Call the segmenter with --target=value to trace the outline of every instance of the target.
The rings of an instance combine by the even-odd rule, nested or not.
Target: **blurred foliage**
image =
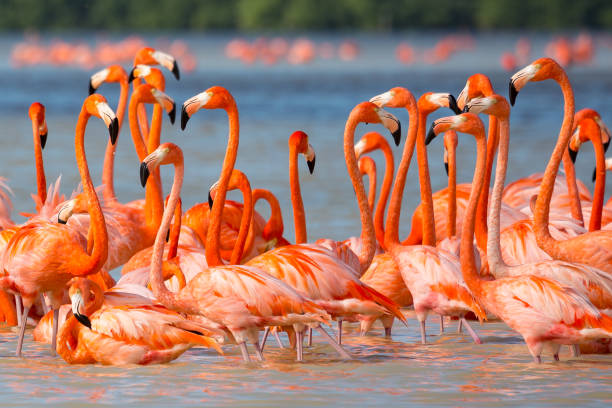
[[[606,0],[453,0],[207,0],[0,0],[0,29],[7,30],[31,29],[36,30],[88,29],[127,30],[154,30],[163,29],[186,30],[222,29],[239,30],[324,30],[347,29],[388,30],[427,28],[447,28],[501,29],[519,28],[542,29],[585,28],[612,28],[612,0]]]

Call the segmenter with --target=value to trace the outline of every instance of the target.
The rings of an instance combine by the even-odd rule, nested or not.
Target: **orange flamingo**
[[[534,225],[538,246],[548,253],[552,258],[574,263],[583,263],[600,269],[608,273],[612,273],[612,232],[603,230],[590,232],[562,241],[557,241],[552,237],[548,228],[550,205],[554,180],[564,153],[567,149],[571,133],[574,111],[574,100],[573,91],[567,75],[561,66],[549,58],[542,58],[535,61],[514,75],[510,82],[510,102],[514,103],[517,95],[527,82],[553,79],[560,85],[564,98],[564,116],[562,125],[555,148],[546,169],[537,199],[534,214]]]
[[[17,356],[21,356],[21,352],[27,317],[30,309],[41,293],[48,292],[54,315],[54,321],[52,349],[54,353],[57,332],[58,310],[65,285],[71,277],[89,275],[97,272],[106,261],[108,249],[108,238],[103,214],[89,174],[84,147],[85,128],[90,116],[96,116],[103,119],[109,130],[111,141],[115,142],[118,129],[117,117],[101,95],[91,95],[84,101],[75,132],[75,145],[77,161],[82,183],[89,203],[89,212],[92,222],[92,237],[91,256],[87,251],[87,243],[82,235],[74,230],[63,225],[43,220],[37,220],[27,224],[17,231],[8,244],[2,259],[3,276],[0,280],[0,287],[21,295],[24,307],[17,348]]]
[[[398,266],[403,279],[412,296],[415,310],[420,326],[422,344],[426,342],[425,320],[429,311],[444,316],[458,316],[476,343],[480,343],[480,340],[463,316],[471,310],[481,319],[485,317],[484,311],[470,293],[461,276],[458,259],[455,255],[444,250],[436,248],[435,226],[431,193],[426,156],[425,135],[425,121],[428,113],[454,100],[447,94],[437,94],[425,93],[419,100],[418,106],[411,92],[402,87],[396,87],[371,99],[378,104],[395,108],[404,108],[408,110],[410,121],[407,139],[397,173],[389,206],[385,232],[385,246]],[[399,222],[401,207],[401,199],[415,144],[421,153],[422,158],[419,162],[419,177],[421,184],[421,199],[423,203],[423,245],[405,245],[399,242]]]
[[[461,247],[461,270],[467,284],[472,292],[486,308],[523,336],[531,354],[536,362],[540,364],[542,350],[545,345],[550,345],[557,360],[560,344],[576,344],[588,339],[612,336],[612,318],[599,312],[588,299],[570,288],[564,287],[553,281],[533,275],[502,278],[490,281],[482,279],[478,274],[475,263],[473,239],[474,235],[478,197],[484,185],[484,175],[486,167],[486,146],[484,126],[474,113],[465,113],[461,115],[439,119],[434,122],[428,136],[429,142],[435,135],[450,129],[474,135],[477,145],[477,161],[467,213],[463,225]],[[502,263],[500,253],[492,247],[499,245],[499,220],[491,219],[490,233],[488,237],[490,266],[493,271]],[[501,177],[497,188],[494,193],[495,207],[495,216],[499,216],[499,209],[501,202]],[[507,156],[507,144],[500,145],[500,156]],[[497,172],[505,172],[505,166],[499,166]]]
[[[123,304],[102,307],[107,295],[94,283],[84,278],[74,278],[69,290],[73,313],[62,326],[59,335],[58,354],[69,364],[89,364],[98,362],[107,365],[141,364],[141,365],[166,363],[177,358],[187,350],[195,346],[214,348],[222,355],[221,349],[206,328],[195,322],[188,320],[180,314],[159,305],[151,304],[146,300],[140,304]]]
[[[312,164],[314,156],[308,153],[313,150],[309,146],[307,134],[298,130],[290,136],[290,177],[296,238],[296,244],[274,249],[254,258],[246,263],[260,268],[284,281],[322,306],[338,323],[338,344],[342,343],[342,320],[360,315],[393,315],[406,322],[397,304],[359,280],[361,272],[345,263],[335,250],[316,244],[306,244],[307,238],[303,203],[299,188],[299,177],[297,169],[297,154],[302,153]],[[344,141],[344,150],[350,177],[357,195],[361,217],[362,231],[361,237],[364,243],[357,259],[359,263],[355,266],[365,271],[371,262],[375,251],[375,240],[373,223],[362,180],[360,176],[354,149],[354,131],[360,122],[381,123],[396,135],[399,130],[399,123],[396,118],[369,102],[363,102],[353,109],[345,126]],[[298,332],[297,344],[300,345],[303,334]],[[347,356],[339,347],[338,352]]]

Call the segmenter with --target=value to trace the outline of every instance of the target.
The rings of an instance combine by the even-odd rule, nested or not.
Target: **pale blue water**
[[[193,349],[170,365],[150,367],[67,366],[61,359],[50,357],[47,348],[33,343],[26,334],[25,361],[12,358],[16,334],[9,329],[0,330],[0,380],[5,386],[2,404],[77,406],[88,403],[156,405],[164,406],[190,404],[260,406],[325,406],[336,405],[377,406],[402,403],[447,406],[604,406],[612,401],[611,356],[585,356],[572,359],[564,348],[560,363],[533,364],[521,339],[500,322],[474,326],[486,344],[474,346],[468,337],[454,334],[454,322],[445,336],[438,336],[437,319],[429,322],[432,345],[420,346],[415,318],[410,318],[408,328],[396,326],[393,341],[380,338],[380,330],[365,339],[347,334],[348,349],[359,358],[354,363],[339,362],[327,345],[305,350],[306,364],[294,364],[292,355],[269,344],[266,364],[242,365],[236,348],[225,347],[229,357],[222,358],[206,350]],[[513,47],[518,35],[485,35],[476,38],[475,49],[457,54],[441,65],[400,66],[394,59],[394,47],[405,38],[419,46],[432,46],[441,34],[356,37],[363,53],[355,62],[317,61],[308,66],[246,66],[223,57],[223,47],[230,36],[168,35],[186,40],[198,58],[197,71],[183,74],[180,83],[167,76],[167,92],[178,104],[213,85],[224,85],[237,99],[241,122],[241,140],[237,166],[249,176],[253,187],[268,187],[279,197],[285,217],[286,237],[293,237],[287,170],[287,137],[296,129],[306,130],[317,153],[316,173],[310,177],[304,164],[301,174],[310,240],[325,237],[340,239],[359,234],[359,217],[342,155],[342,133],[347,115],[355,104],[400,84],[418,95],[426,91],[459,93],[471,72],[488,73],[499,93],[506,95],[509,75],[499,68],[499,54]],[[62,173],[62,192],[69,195],[79,182],[73,147],[75,119],[86,94],[89,70],[43,67],[14,69],[5,61],[18,36],[0,36],[0,144],[0,176],[7,178],[14,193],[14,220],[22,220],[16,213],[33,211],[29,195],[35,191],[30,124],[26,114],[29,104],[36,100],[46,104],[49,138],[44,153],[48,184]],[[521,93],[512,112],[509,181],[542,170],[555,142],[562,116],[561,92],[553,82],[528,85]],[[227,135],[226,115],[220,111],[201,111],[191,119],[185,132],[165,122],[162,139],[179,144],[185,151],[186,177],[182,195],[185,208],[204,200],[209,186],[217,179]],[[576,95],[576,108],[591,107],[599,110],[604,120],[612,125],[612,51],[600,46],[593,66],[568,70]],[[117,157],[115,185],[121,202],[143,197],[138,177],[138,162],[127,131],[120,135]],[[108,135],[101,121],[90,121],[86,141],[92,176],[99,184],[102,154]],[[474,144],[470,137],[460,136],[459,182],[470,180],[474,164]],[[441,140],[429,147],[434,191],[445,185]],[[415,171],[410,172],[406,190],[402,231],[407,234],[409,215],[418,201],[418,187]],[[586,144],[577,161],[578,176],[589,185],[594,162],[592,148]],[[540,57],[548,36],[535,36],[532,58]],[[105,85],[99,90],[115,105],[118,91],[113,85]],[[393,110],[407,130],[408,120],[405,110]],[[314,37],[338,42],[351,35]],[[450,111],[440,110],[429,119],[449,115]],[[78,36],[93,42],[97,36],[85,33]],[[359,127],[359,134],[382,127]],[[165,187],[169,186],[171,174],[164,170]]]

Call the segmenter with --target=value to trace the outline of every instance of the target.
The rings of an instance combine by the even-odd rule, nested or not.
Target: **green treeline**
[[[233,30],[308,30],[361,29],[374,31],[425,28],[510,29],[517,28],[540,29],[589,28],[597,29],[612,28],[612,0],[97,0],[0,0],[0,30],[52,30],[75,29],[128,30],[157,30],[161,29],[188,30],[224,29]]]

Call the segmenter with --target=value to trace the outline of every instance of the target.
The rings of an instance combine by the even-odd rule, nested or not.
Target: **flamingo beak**
[[[519,92],[516,88],[514,84],[514,80],[511,79],[509,85],[509,99],[512,106],[514,106],[516,99],[517,96]]]
[[[181,121],[181,130],[184,130],[189,119],[191,115],[203,106],[206,105],[212,96],[212,92],[205,92],[207,91],[201,93],[190,98],[184,102],[182,106]]]
[[[578,152],[579,151],[574,150],[570,147],[568,147],[569,156],[570,156],[572,163],[574,163],[575,164]]]
[[[160,51],[154,51],[151,55],[158,63],[166,68],[171,71],[176,79],[180,81],[180,74],[177,62],[176,62],[175,58],[170,55]]]
[[[214,202],[214,201],[211,194],[210,190],[209,189],[208,195],[208,199],[209,209],[212,209]]]
[[[75,202],[72,198],[72,200],[68,200],[60,209],[58,212],[58,223],[61,224],[66,224],[73,213],[75,204]]]
[[[173,124],[175,123],[176,113],[176,105],[173,101],[172,103],[172,107],[170,111],[168,113],[171,124]]]
[[[80,306],[84,303],[80,292],[77,292],[71,296],[71,300],[72,310],[73,314],[78,321],[85,326],[91,330],[91,322],[88,316],[84,315],[79,312]]]
[[[181,130],[184,130],[188,121],[190,118],[185,108],[185,105],[182,106],[181,119]]]
[[[595,167],[592,174],[592,182],[595,183],[596,179],[596,173],[597,169]]]
[[[93,85],[91,80],[90,78],[89,85],[89,95],[91,95],[95,93],[96,92],[96,88]]]
[[[140,179],[142,187],[145,187],[147,181],[150,174],[148,167],[147,161],[143,161],[140,166]]]
[[[449,166],[448,162],[444,162],[445,172],[446,170],[446,175],[449,176]]]
[[[396,146],[399,146],[401,139],[401,124],[399,120],[394,116],[381,108],[378,108],[377,113],[382,123],[392,134],[393,139]]]
[[[130,83],[134,80],[136,76],[134,71],[138,68],[137,67],[133,67],[129,74],[128,81],[128,83]]]
[[[39,129],[39,133],[41,148],[43,149],[45,148],[48,134],[47,126],[46,121],[43,121],[42,127],[41,125]]]
[[[316,158],[315,152],[311,145],[309,143],[307,151],[305,155],[307,162],[308,167],[310,174],[313,174],[315,168]]]
[[[437,135],[434,129],[437,122],[433,121],[427,135],[425,142],[426,145],[429,145],[431,142]]]
[[[103,119],[108,128],[109,132],[110,140],[113,145],[115,144],[118,136],[119,131],[119,127],[118,120],[115,114],[106,102],[101,102],[97,104],[99,116]]]
[[[109,69],[107,68],[99,71],[94,74],[90,77],[89,86],[89,95],[91,95],[95,93],[97,89],[107,78],[109,74]]]
[[[452,94],[448,94],[448,96],[449,108],[457,115],[462,113],[462,111],[458,106],[457,102],[455,98]]]
[[[607,142],[603,143],[604,153],[606,153],[610,144],[610,138]]]
[[[174,65],[172,71],[171,71],[177,80],[180,80],[180,74],[178,66],[178,64],[175,60]]]

